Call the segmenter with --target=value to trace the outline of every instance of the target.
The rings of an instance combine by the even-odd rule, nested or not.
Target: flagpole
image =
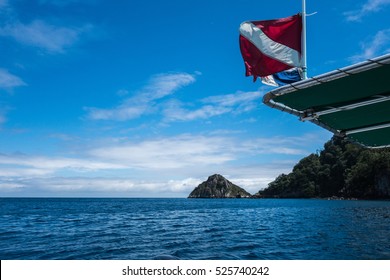
[[[307,79],[307,67],[306,48],[306,1],[304,0],[302,0],[302,65],[303,79]]]

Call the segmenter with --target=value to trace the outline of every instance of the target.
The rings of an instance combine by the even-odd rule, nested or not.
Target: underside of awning
[[[278,88],[264,95],[263,101],[266,105],[297,116],[303,121],[310,121],[340,136],[346,137],[353,141],[368,147],[377,148],[390,146],[390,54],[375,58],[321,75]]]

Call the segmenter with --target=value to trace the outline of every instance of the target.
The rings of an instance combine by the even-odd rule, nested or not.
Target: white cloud
[[[10,89],[15,87],[24,86],[27,84],[20,78],[8,72],[8,70],[0,68],[0,88],[6,89]]]
[[[129,91],[125,89],[121,89],[119,90],[115,93],[119,96],[125,96],[129,94]]]
[[[124,164],[131,168],[156,169],[160,170],[186,168],[190,166],[195,167],[198,165],[216,165],[224,163],[234,159],[233,155],[230,151],[232,144],[230,139],[219,137],[211,137],[188,135],[152,140],[148,140],[137,143],[128,142],[111,146],[100,147],[89,152],[90,156],[97,158],[103,161],[108,161],[116,163]]]
[[[166,74],[160,74],[153,77],[149,83],[131,97],[124,100],[119,105],[114,108],[102,108],[86,107],[85,109],[88,113],[87,118],[94,120],[105,120],[124,121],[138,118],[144,115],[154,113],[158,111],[162,108],[163,119],[165,122],[182,121],[190,121],[200,119],[204,119],[229,113],[238,114],[252,110],[258,106],[258,102],[262,95],[262,92],[243,92],[239,91],[233,94],[220,95],[212,96],[199,100],[196,105],[192,104],[185,104],[176,99],[172,99],[161,102],[161,99],[170,96],[180,89],[195,82],[197,77],[200,73],[193,74],[183,73],[170,73]],[[126,89],[118,92],[129,93]]]
[[[63,53],[69,47],[73,45],[78,41],[81,34],[91,29],[91,25],[87,25],[77,28],[71,28],[51,25],[41,20],[35,20],[28,24],[24,24],[20,22],[13,22],[6,25],[0,29],[0,36],[6,36],[11,37],[20,43],[42,49],[49,53]]]
[[[8,0],[0,0],[0,9],[7,6],[8,4]]]
[[[250,177],[242,178],[238,177],[234,178],[235,177],[228,179],[237,185],[243,188],[250,193],[253,194],[257,193],[258,191],[267,187],[269,183],[273,181],[278,175],[282,173],[280,169],[276,167],[272,170],[271,169],[272,173],[267,170],[264,173],[264,168],[266,168],[266,166],[259,166],[259,170],[256,175],[252,174],[251,175]]]
[[[172,100],[165,104],[163,113],[165,121],[190,121],[198,119],[204,119],[229,113],[239,114],[240,113],[252,110],[258,106],[258,101],[261,97],[261,92],[244,92],[238,91],[237,93],[231,94],[212,96],[200,100],[202,105],[196,109],[186,108],[184,104],[176,100]]]
[[[261,92],[244,92],[238,91],[237,93],[231,94],[212,96],[203,99],[202,102],[207,103],[214,103],[219,105],[222,106],[230,107],[242,104],[250,103],[257,100],[262,97],[261,96]]]
[[[6,118],[2,112],[0,112],[0,126],[4,123],[6,122]]]
[[[301,144],[307,142],[312,136],[308,135],[304,135],[301,137],[282,137],[260,138],[256,138],[244,141],[237,147],[238,150],[249,154],[272,154],[295,155],[307,155],[309,152],[305,149],[305,145]]]
[[[172,100],[164,104],[163,115],[164,113],[164,121],[168,122],[179,121],[190,121],[198,119],[208,119],[208,118],[224,114],[230,112],[232,109],[220,106],[221,107],[210,105],[204,105],[197,109],[193,109],[185,108],[185,104],[177,100]]]
[[[192,190],[196,186],[200,183],[200,179],[192,178],[186,178],[179,180],[160,181],[152,180],[148,182],[126,178],[109,178],[95,177],[91,178],[73,177],[69,178],[61,177],[22,178],[5,179],[0,178],[0,193],[4,194],[11,193],[17,195],[23,192],[37,196],[40,194],[50,195],[81,196],[96,196],[133,197],[184,197],[188,195]]]
[[[43,195],[55,196],[59,195],[66,196],[92,196],[135,197],[139,196],[146,197],[187,197],[191,191],[202,182],[206,180],[211,173],[203,173],[203,175],[196,177],[185,177],[178,179],[164,180],[157,178],[152,178],[146,181],[129,178],[80,177],[69,177],[23,176],[8,178],[0,177],[0,194],[26,194],[38,196]],[[248,168],[245,169],[227,170],[228,174],[221,174],[229,180],[253,194],[267,186],[273,179],[282,172],[290,171],[283,166],[273,165],[267,165],[259,165],[248,172]]]
[[[165,74],[160,74],[156,75],[151,79],[149,83],[141,92],[138,96],[138,98],[146,101],[159,99],[172,94],[176,91],[183,87],[195,82],[195,76],[187,73],[169,73]]]
[[[220,136],[186,135],[171,137],[137,141],[119,140],[113,144],[100,144],[97,148],[88,149],[77,158],[73,157],[39,156],[20,154],[0,154],[0,176],[10,177],[15,176],[38,176],[59,174],[63,172],[89,175],[106,170],[113,172],[126,170],[167,171],[171,173],[177,170],[194,170],[202,166],[222,167],[227,164],[232,164],[243,159],[260,155],[278,154],[296,156],[305,155],[310,153],[304,149],[302,138],[262,138],[243,140],[238,137]]]
[[[147,173],[152,172],[167,172],[172,175],[179,170],[192,170],[204,166],[220,166],[225,163],[234,159],[234,155],[229,151],[233,144],[231,139],[216,137],[211,137],[184,135],[182,136],[150,140],[146,140],[138,142],[126,142],[118,140],[117,144],[105,145],[102,144],[97,148],[86,150],[84,154],[79,154],[79,158],[51,156],[38,156],[22,154],[0,154],[0,177],[9,178],[27,177],[38,178],[44,176],[56,176],[66,174],[69,176],[76,174],[83,174],[83,176],[94,176],[97,174],[131,174],[140,170]]]
[[[228,164],[234,164],[238,161],[250,157],[273,154],[278,155],[300,156],[310,154],[305,148],[303,139],[310,137],[306,135],[301,138],[294,137],[286,138],[279,137],[250,139],[244,140],[239,137],[221,136],[185,135],[177,135],[179,136],[158,139],[146,140],[138,142],[125,141],[111,145],[105,145],[88,151],[88,156],[102,162],[108,162],[136,169],[165,171],[170,170],[190,170],[194,171],[202,166],[211,166],[219,168]]]
[[[39,0],[39,3],[42,4],[50,4],[58,6],[63,7],[70,4],[79,2],[81,0]]]
[[[36,156],[21,154],[0,154],[0,194],[31,195],[68,196],[159,196],[184,197],[195,187],[209,176],[215,173],[220,173],[253,194],[263,188],[279,174],[288,172],[299,157],[310,154],[306,149],[307,141],[313,142],[320,141],[318,135],[304,135],[300,137],[282,137],[242,139],[237,131],[233,136],[227,133],[220,135],[186,135],[137,141],[130,141],[126,139],[113,139],[108,145],[107,142],[91,143],[95,148],[84,149],[84,153],[79,153],[79,158],[52,156]],[[279,161],[277,155],[287,155],[289,160]],[[136,178],[148,178],[142,180]]]
[[[107,120],[124,121],[138,118],[144,114],[151,110],[151,105],[146,103],[141,103],[137,104],[136,102],[132,104],[126,104],[131,102],[125,102],[125,103],[113,109],[104,109],[89,107],[84,108],[88,111],[88,118],[95,120]]]
[[[181,178],[166,180],[156,177],[146,180],[142,180],[125,177],[123,178],[86,177],[34,176],[0,177],[0,194],[24,195],[43,196],[89,196],[138,197],[186,197],[194,188],[207,179],[214,172],[208,171],[203,171],[202,174],[190,177],[176,175]],[[264,188],[280,174],[289,172],[292,169],[285,163],[266,164],[249,167],[233,168],[234,167],[226,168],[222,174],[229,180],[243,188],[252,194]]]
[[[118,164],[113,164],[108,162],[104,162],[85,159],[71,158],[51,157],[20,155],[8,155],[0,154],[0,176],[12,177],[15,176],[38,176],[49,175],[64,170],[69,170],[75,172],[87,172],[110,169],[120,169],[125,167]]]
[[[92,4],[100,0],[39,0],[39,2],[41,5],[46,4],[57,6],[62,8],[63,7],[74,4]]]
[[[137,118],[145,114],[150,113],[155,110],[155,101],[161,99],[174,93],[178,90],[186,86],[195,82],[195,75],[184,73],[168,73],[164,74],[160,74],[153,77],[146,86],[139,91],[132,97],[124,100],[121,104],[114,108],[108,109],[95,108],[89,107],[85,108],[88,112],[88,118],[95,120],[105,120],[124,121]]]
[[[359,21],[365,16],[372,13],[380,11],[384,7],[389,4],[390,4],[390,0],[368,0],[368,1],[364,3],[360,9],[352,11],[345,12],[344,15],[346,16],[346,20],[349,21]]]
[[[351,61],[355,63],[366,59],[370,59],[382,54],[386,53],[390,51],[390,29],[384,29],[386,30],[381,30],[377,32],[374,36],[365,41],[361,43],[361,46],[362,52],[351,57],[350,58]]]

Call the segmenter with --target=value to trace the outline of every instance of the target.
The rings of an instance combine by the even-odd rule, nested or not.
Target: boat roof
[[[270,107],[298,116],[300,120],[312,122],[340,136],[346,137],[352,141],[371,148],[380,148],[390,146],[390,53],[382,56],[359,63],[278,88],[267,93],[263,98],[263,102]]]

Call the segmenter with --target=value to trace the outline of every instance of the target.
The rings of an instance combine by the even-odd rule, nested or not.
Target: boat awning
[[[263,101],[266,105],[297,116],[303,121],[310,121],[340,136],[346,137],[353,141],[368,147],[385,147],[390,146],[390,54],[382,56],[311,78],[278,88],[268,93],[263,97]]]

